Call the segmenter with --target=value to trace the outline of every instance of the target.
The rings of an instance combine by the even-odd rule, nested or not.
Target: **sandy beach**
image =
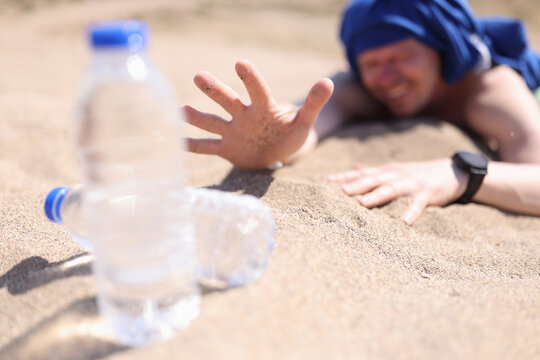
[[[248,99],[233,69],[236,59],[250,59],[264,75],[277,101],[299,101],[318,79],[345,65],[338,40],[339,14],[345,1],[205,1],[201,0],[17,1],[0,1],[0,245],[0,359],[53,359],[57,360],[104,359],[540,359],[540,218],[513,214],[480,204],[452,205],[442,208],[429,208],[411,228],[399,219],[407,204],[405,198],[369,211],[325,179],[331,173],[353,168],[357,163],[378,164],[390,161],[423,160],[447,157],[461,149],[476,150],[478,146],[461,130],[433,119],[411,119],[388,124],[380,121],[350,125],[322,142],[317,149],[299,162],[274,171],[241,171],[218,157],[187,154],[189,185],[255,195],[271,208],[277,227],[274,252],[260,280],[242,288],[204,293],[200,315],[189,327],[169,341],[140,348],[126,348],[108,337],[97,313],[95,285],[90,258],[59,225],[49,222],[42,212],[45,194],[55,186],[76,184],[82,180],[70,136],[70,123],[78,89],[90,57],[84,30],[91,21],[118,18],[141,18],[149,23],[151,34],[150,54],[169,80],[181,104],[189,104],[201,110],[227,115],[192,84],[195,72],[208,70]],[[205,136],[201,131],[189,128],[190,135]],[[479,8],[487,10],[489,5],[478,0]],[[539,38],[535,31],[530,38],[536,44]]]

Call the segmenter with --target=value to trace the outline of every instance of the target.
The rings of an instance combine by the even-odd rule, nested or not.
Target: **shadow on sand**
[[[107,355],[125,348],[125,346],[116,343],[102,322],[98,314],[95,297],[90,297],[77,300],[42,321],[25,333],[12,341],[0,350],[0,359],[17,359],[34,360],[51,359],[66,360],[93,359]],[[91,266],[94,256],[87,253],[82,253],[58,262],[50,262],[43,258],[35,256],[23,260],[0,277],[0,287],[6,287],[10,294],[16,296],[55,281],[74,276],[86,276],[92,273]]]
[[[99,358],[127,348],[126,346],[116,343],[103,323],[98,314],[95,297],[88,297],[73,302],[65,308],[60,310],[34,327],[29,331],[14,340],[0,350],[0,358],[14,360],[43,360],[47,359],[64,360],[85,360]]]
[[[222,180],[220,184],[208,187],[209,188],[229,192],[241,192],[244,194],[252,195],[258,198],[263,197],[274,180],[272,176],[273,171],[271,170],[252,171],[244,170],[234,167],[233,167],[226,177]]]
[[[30,290],[60,279],[75,276],[84,276],[92,274],[91,265],[93,259],[93,255],[86,253],[81,253],[59,262],[51,262],[41,257],[35,256],[27,258],[20,262],[0,277],[0,288],[7,287],[8,292],[13,295],[23,294]]]

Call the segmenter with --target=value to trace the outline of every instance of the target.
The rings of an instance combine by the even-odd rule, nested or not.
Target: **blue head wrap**
[[[476,18],[465,0],[353,0],[344,13],[341,31],[341,38],[346,48],[347,57],[353,71],[359,76],[355,58],[365,50],[385,45],[408,38],[414,38],[440,53],[442,61],[442,77],[451,84],[461,79],[467,71],[490,68],[491,63],[508,65],[518,71],[532,90],[540,87],[540,58],[528,45],[523,24],[517,20],[505,18]]]

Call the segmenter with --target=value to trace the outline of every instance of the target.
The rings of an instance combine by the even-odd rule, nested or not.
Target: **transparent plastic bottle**
[[[81,165],[85,189],[82,210],[84,221],[87,225],[87,238],[92,245],[95,257],[94,270],[97,282],[99,310],[122,343],[130,345],[141,345],[169,338],[176,329],[185,327],[198,316],[200,297],[196,277],[194,229],[184,195],[182,125],[177,103],[169,86],[146,54],[147,32],[145,24],[138,21],[127,21],[96,23],[89,28],[89,36],[93,51],[93,58],[83,85],[73,124],[73,134],[77,156]]]
[[[197,268],[198,279],[200,284],[207,288],[222,289],[245,285],[258,279],[266,267],[274,245],[275,225],[271,210],[258,199],[250,195],[239,195],[211,189],[186,187],[185,203],[188,207],[191,220],[195,227]],[[73,238],[88,250],[92,251],[91,244],[86,238],[88,232],[86,224],[82,216],[82,204],[84,200],[84,186],[78,185],[73,188],[65,187],[58,187],[51,190],[45,202],[45,212],[50,220],[64,225]]]
[[[45,201],[44,208],[45,213],[48,219],[61,225],[65,225],[66,230],[76,242],[89,252],[93,251],[92,246],[88,239],[88,230],[82,212],[82,208],[84,200],[84,194],[82,185],[78,185],[73,188],[64,186],[52,189],[48,194]]]

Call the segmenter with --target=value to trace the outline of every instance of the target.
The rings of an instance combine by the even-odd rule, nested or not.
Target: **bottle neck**
[[[104,61],[113,61],[115,60],[120,61],[124,61],[129,58],[133,56],[143,58],[145,61],[147,57],[146,51],[142,50],[138,51],[132,51],[127,48],[121,47],[109,47],[107,48],[93,48],[94,59]]]
[[[109,47],[111,48],[98,48],[93,50],[93,55],[92,67],[103,74],[123,74],[135,80],[141,80],[147,77],[151,67],[151,63],[145,51],[130,51],[129,49],[121,47],[119,48]]]

